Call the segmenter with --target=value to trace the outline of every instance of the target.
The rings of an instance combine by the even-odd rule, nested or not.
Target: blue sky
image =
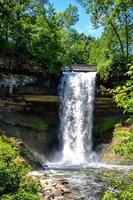
[[[70,4],[74,5],[78,7],[79,20],[77,24],[76,23],[75,28],[78,32],[83,33],[87,34],[85,35],[90,35],[95,37],[99,37],[101,35],[102,29],[102,28],[97,29],[97,30],[93,28],[92,23],[91,25],[90,17],[89,15],[85,13],[85,9],[80,6],[76,1],[77,0],[48,0],[54,5],[54,9],[55,8],[57,12],[61,12],[65,10],[68,6]]]

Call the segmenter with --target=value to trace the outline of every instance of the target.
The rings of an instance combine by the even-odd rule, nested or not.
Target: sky
[[[48,0],[54,5],[54,9],[55,8],[57,12],[63,12],[69,5],[70,4],[74,5],[78,7],[79,20],[75,26],[73,27],[80,33],[85,33],[86,35],[90,35],[97,38],[98,36],[99,38],[102,32],[102,28],[96,29],[94,29],[91,23],[90,19],[90,15],[89,15],[85,13],[85,9],[80,5],[75,1],[77,0]]]

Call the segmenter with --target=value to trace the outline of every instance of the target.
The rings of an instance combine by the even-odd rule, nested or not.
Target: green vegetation
[[[131,127],[122,127],[121,125],[117,125],[115,129],[115,130],[112,143],[112,150],[114,153],[119,155],[125,159],[129,159],[133,161],[133,129],[132,125]]]
[[[0,36],[1,50],[5,50],[11,53],[11,55],[16,53],[31,59],[35,63],[46,71],[50,74],[54,74],[55,76],[59,76],[62,69],[64,65],[68,64],[81,63],[87,63],[88,58],[89,54],[89,45],[92,40],[95,40],[91,36],[87,36],[83,34],[80,34],[73,29],[73,27],[78,20],[78,13],[77,7],[70,5],[65,11],[61,13],[57,13],[53,7],[48,0],[42,0],[38,1],[34,0],[24,0],[20,1],[12,0],[14,1],[4,0],[5,1],[0,0]]]
[[[98,123],[95,128],[94,131],[95,132],[98,134],[103,134],[109,130],[115,127],[114,126],[114,125],[119,122],[120,118],[119,120],[119,117],[112,117],[105,119]]]
[[[47,124],[40,120],[41,121],[37,121],[33,126],[33,128],[34,128],[39,131],[41,132],[45,132],[49,130],[47,129],[49,129]]]
[[[3,200],[39,200],[38,191],[39,186],[38,182],[34,181],[33,180],[30,176],[27,176],[27,174],[31,169],[25,162],[19,154],[19,145],[11,139],[7,139],[6,137],[0,136],[0,199]]]
[[[113,91],[115,95],[114,98],[117,103],[118,106],[122,108],[123,108],[124,112],[126,112],[130,114],[131,115],[129,119],[129,122],[133,122],[133,114],[132,116],[133,110],[133,65],[131,65],[129,69],[129,70],[126,75],[128,75],[129,78],[123,86],[120,86],[118,87],[114,90]]]
[[[132,21],[133,15],[132,8],[133,10],[132,4],[132,0],[98,0],[94,1],[88,0],[76,0],[84,7],[85,7],[87,14],[88,12],[91,16],[91,20],[95,28],[101,27],[102,25],[103,29],[103,33],[101,37],[93,42],[91,45],[90,52],[90,57],[89,61],[95,66],[102,76],[108,76],[110,73],[118,76],[128,71],[129,68],[128,68],[127,64],[131,61],[133,57],[132,53],[133,35],[133,26]]]
[[[133,126],[131,126],[125,127],[121,125],[117,125],[115,128],[114,134],[113,135],[113,139],[112,143],[109,148],[107,153],[104,153],[107,155],[104,155],[105,160],[108,159],[114,160],[113,159],[121,161],[122,159],[125,163],[125,161],[130,161],[130,163],[133,163]],[[108,185],[109,185],[111,189],[105,192],[104,196],[103,196],[102,200],[132,200],[133,198],[133,173],[124,177],[125,178],[114,178],[113,174],[111,174],[107,173],[106,175],[108,178]]]
[[[5,50],[11,53],[12,55],[16,53],[30,58],[41,68],[45,69],[50,74],[54,74],[55,76],[59,76],[61,71],[65,65],[78,63],[79,64],[92,64],[103,77],[105,77],[111,74],[119,77],[119,75],[126,73],[129,69],[127,64],[131,61],[133,57],[132,53],[133,33],[132,19],[133,15],[132,8],[132,0],[112,0],[90,1],[76,0],[87,10],[85,11],[91,15],[91,20],[95,28],[102,26],[103,30],[102,36],[98,39],[78,33],[74,28],[74,26],[77,22],[79,18],[78,14],[78,10],[76,6],[69,5],[69,7],[63,12],[57,13],[48,0],[42,0],[38,1],[32,0],[13,1],[5,0],[6,1],[0,0],[0,36],[1,50]]]
[[[133,200],[133,173],[132,173],[128,175],[124,179],[122,178],[114,178],[114,177],[113,173],[107,173],[106,175],[108,178],[108,185],[109,185],[111,189],[105,192],[104,196],[103,196],[102,200]]]
[[[110,160],[112,161],[122,162],[126,161],[132,163],[133,163],[133,127],[131,126],[122,126],[121,124],[117,124],[116,126],[115,124],[115,129],[113,133],[113,137],[112,142],[109,146],[107,150],[103,156],[103,159],[110,162]]]

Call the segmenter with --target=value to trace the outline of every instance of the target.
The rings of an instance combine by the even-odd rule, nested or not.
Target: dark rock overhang
[[[70,64],[72,65],[67,65],[64,67],[64,71],[68,71],[81,72],[96,72],[96,71],[92,65],[82,64]]]
[[[2,75],[2,73],[8,75],[12,74],[23,75],[32,76],[34,77],[47,78],[47,76],[46,71],[42,70],[38,70],[23,68],[19,67],[21,68],[14,68],[16,67],[11,68],[7,67],[0,67],[0,75]]]

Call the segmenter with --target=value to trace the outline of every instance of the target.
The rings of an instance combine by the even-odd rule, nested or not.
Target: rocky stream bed
[[[42,200],[54,200],[52,199],[59,200],[100,200],[106,190],[112,191],[114,189],[108,184],[109,176],[106,175],[111,173],[116,180],[128,176],[133,167],[129,166],[119,165],[114,165],[98,164],[98,163],[86,168],[66,168],[62,169],[57,167],[56,169],[48,168],[44,170],[40,171],[34,171],[29,174],[34,178],[37,178],[39,181],[41,186],[40,195]]]

